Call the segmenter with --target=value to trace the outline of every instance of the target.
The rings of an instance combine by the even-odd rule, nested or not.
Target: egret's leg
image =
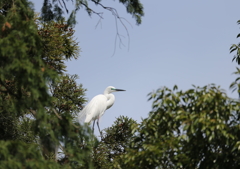
[[[94,131],[95,119],[93,122],[93,128],[92,126],[93,133],[94,135]]]
[[[97,124],[99,131],[99,132],[101,136],[102,139],[102,134],[100,130],[99,123],[99,119],[97,120]]]

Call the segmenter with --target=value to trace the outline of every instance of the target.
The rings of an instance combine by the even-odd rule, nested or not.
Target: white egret
[[[91,122],[93,119],[93,132],[94,130],[95,121],[97,120],[97,124],[100,134],[101,134],[100,128],[99,125],[99,121],[100,117],[104,114],[106,110],[110,108],[114,103],[115,99],[115,96],[111,93],[113,92],[122,91],[126,91],[121,89],[116,89],[116,88],[112,86],[109,86],[105,89],[104,94],[100,94],[94,97],[93,98],[84,108],[79,114],[78,118],[80,122],[82,118],[86,116],[85,121],[83,122],[87,123]]]

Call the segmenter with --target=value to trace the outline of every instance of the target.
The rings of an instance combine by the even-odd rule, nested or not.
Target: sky
[[[240,31],[237,22],[240,18],[239,12],[240,0],[219,0],[215,1],[203,0],[171,0],[167,1],[153,0],[141,0],[144,7],[144,11],[145,15],[142,19],[142,24],[138,26],[130,14],[127,14],[124,6],[116,1],[101,0],[104,5],[113,7],[117,10],[119,15],[128,21],[124,23],[127,28],[129,35],[129,39],[126,31],[122,25],[118,23],[119,32],[122,36],[122,41],[125,46],[115,45],[116,27],[114,16],[108,11],[94,5],[89,2],[89,6],[98,12],[103,12],[103,18],[99,22],[99,18],[96,14],[89,17],[84,9],[80,10],[77,14],[77,24],[74,29],[76,30],[75,37],[79,44],[81,51],[79,59],[67,62],[67,73],[72,74],[77,74],[79,78],[77,82],[87,89],[86,96],[88,100],[92,99],[95,95],[103,93],[107,86],[113,86],[127,91],[114,93],[116,99],[114,104],[110,109],[106,111],[100,121],[100,127],[103,129],[112,126],[116,118],[122,115],[130,117],[140,122],[142,118],[146,118],[151,110],[152,103],[148,99],[147,94],[164,86],[171,88],[176,84],[180,90],[185,90],[190,89],[192,85],[203,86],[213,83],[220,86],[224,89],[230,97],[237,98],[237,93],[232,93],[228,86],[237,78],[232,73],[236,70],[237,64],[231,61],[234,55],[229,53],[230,46],[239,42],[236,36]],[[43,1],[37,0],[33,0],[36,11],[40,11]],[[66,4],[71,8],[71,0]]]

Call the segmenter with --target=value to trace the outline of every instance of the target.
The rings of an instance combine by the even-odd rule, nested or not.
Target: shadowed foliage
[[[74,36],[74,29],[70,26],[75,24],[76,10],[85,9],[89,15],[94,14],[101,16],[99,12],[93,10],[89,7],[93,4],[111,12],[117,19],[121,19],[114,8],[103,6],[105,1],[93,0],[79,0],[73,1],[76,5],[74,10],[70,12],[70,16],[66,21],[63,16],[64,11],[68,11],[66,0],[44,0],[41,17],[33,13],[33,4],[26,0],[1,0],[0,5],[0,112],[0,160],[1,168],[30,168],[69,168],[84,169],[89,168],[110,169],[141,168],[151,169],[161,168],[208,169],[216,168],[220,169],[231,168],[236,169],[240,167],[240,118],[239,111],[240,105],[239,100],[229,98],[223,89],[213,84],[202,87],[194,87],[186,91],[178,90],[177,85],[172,88],[164,87],[149,94],[149,98],[152,102],[152,109],[147,117],[138,123],[130,118],[122,116],[118,117],[112,126],[103,130],[103,136],[100,141],[94,136],[90,128],[86,125],[80,125],[76,120],[77,113],[81,111],[86,101],[85,96],[85,90],[81,84],[77,84],[77,75],[69,75],[65,73],[66,69],[65,61],[78,58],[80,50]],[[143,14],[142,4],[137,0],[118,0],[126,7],[127,13],[131,14],[139,25]],[[230,47],[230,52],[237,52],[234,58],[239,65],[239,44]],[[234,90],[240,91],[239,77],[229,86]],[[240,71],[237,68],[237,76]]]
[[[35,15],[33,11],[32,4],[26,0],[1,1],[0,8],[0,52],[0,127],[0,139],[1,143],[0,148],[0,159],[1,167],[8,168],[92,168],[92,164],[89,160],[91,153],[91,143],[95,142],[94,137],[88,127],[84,127],[78,124],[75,120],[76,113],[80,111],[85,101],[85,93],[86,89],[76,83],[77,76],[66,75],[64,72],[66,67],[64,61],[78,58],[80,50],[73,36],[74,30],[66,24],[65,20],[57,21],[44,21]],[[56,160],[57,155],[59,161]]]
[[[195,87],[186,91],[178,91],[176,85],[173,90],[164,87],[150,94],[150,100],[153,100],[152,110],[147,118],[143,120],[139,127],[137,126],[134,131],[136,134],[130,148],[124,158],[124,163],[118,164],[124,168],[196,168],[200,168],[204,169],[209,168],[237,168],[240,166],[239,159],[240,155],[239,146],[240,133],[239,132],[239,125],[240,121],[239,110],[240,103],[236,100],[230,99],[224,91],[214,85],[209,85],[201,88]]]

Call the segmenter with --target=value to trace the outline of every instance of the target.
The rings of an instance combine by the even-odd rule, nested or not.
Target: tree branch
[[[119,45],[121,45],[125,46],[123,42],[122,41],[122,36],[119,32],[118,25],[118,21],[119,21],[126,31],[128,38],[128,49],[129,51],[130,41],[130,36],[128,30],[126,26],[123,22],[123,20],[126,21],[132,28],[132,25],[124,18],[119,16],[119,15],[116,9],[112,7],[109,7],[105,6],[99,2],[98,2],[95,0],[90,0],[93,2],[97,5],[100,5],[102,8],[107,10],[110,11],[115,18],[116,31],[116,35],[114,45],[114,51],[112,57],[115,54],[116,50],[117,41],[119,38]],[[102,14],[104,13],[97,12],[88,7],[88,5],[81,2],[82,5],[85,6],[86,10],[98,15],[100,18],[100,19],[97,24],[96,27],[98,26],[101,21],[102,18],[103,20]],[[120,48],[122,47],[120,46],[119,46]]]

